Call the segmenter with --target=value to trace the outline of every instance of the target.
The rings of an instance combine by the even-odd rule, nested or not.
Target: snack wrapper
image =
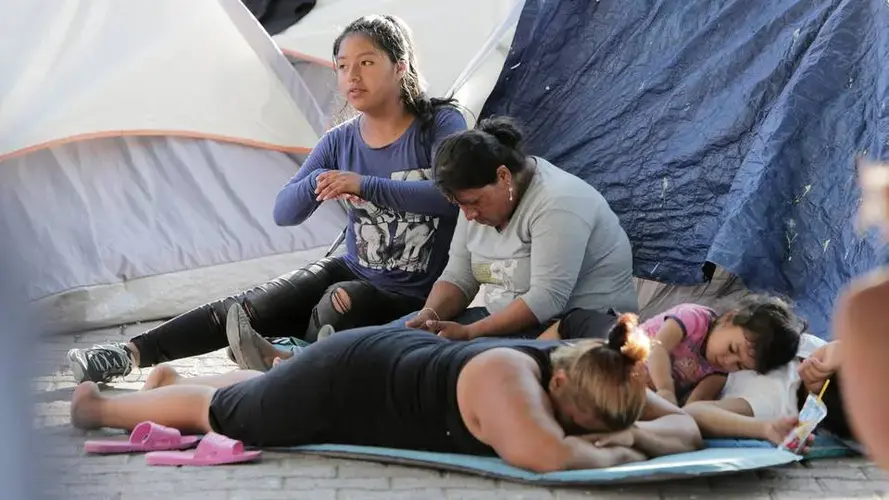
[[[827,415],[827,408],[821,399],[812,394],[809,394],[799,416],[799,425],[791,432],[788,435],[779,447],[779,449],[796,453],[801,444],[805,442]]]

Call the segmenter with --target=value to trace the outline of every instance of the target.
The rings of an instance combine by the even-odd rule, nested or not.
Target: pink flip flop
[[[194,451],[157,451],[146,454],[145,458],[148,465],[167,466],[179,466],[183,465],[206,466],[242,463],[257,460],[261,455],[262,451],[244,451],[244,446],[242,442],[216,433],[211,432],[204,436]]]
[[[139,424],[135,427],[127,440],[92,440],[85,442],[84,449],[85,453],[100,454],[133,453],[163,450],[180,450],[192,447],[201,439],[197,436],[182,436],[179,430],[157,424],[153,422],[146,421]]]

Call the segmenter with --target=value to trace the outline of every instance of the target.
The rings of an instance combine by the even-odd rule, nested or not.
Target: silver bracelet
[[[418,315],[420,314],[424,311],[429,311],[435,316],[435,320],[437,321],[441,321],[440,317],[436,311],[430,307],[424,307],[419,311]]]

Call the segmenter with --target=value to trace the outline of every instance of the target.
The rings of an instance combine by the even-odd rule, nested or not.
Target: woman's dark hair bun
[[[650,344],[649,339],[638,329],[638,316],[631,313],[626,313],[620,315],[609,333],[607,344],[609,348],[621,353],[634,363],[642,362],[646,361],[650,352]]]
[[[515,121],[507,117],[492,117],[481,120],[478,124],[476,128],[493,136],[498,142],[504,146],[521,152],[521,149],[523,137],[521,131]]]

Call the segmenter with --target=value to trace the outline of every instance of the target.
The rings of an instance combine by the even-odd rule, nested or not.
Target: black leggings
[[[329,324],[338,330],[386,323],[423,307],[424,299],[382,290],[365,281],[358,279],[345,264],[340,256],[324,259],[238,294],[203,305],[182,314],[130,340],[139,350],[140,367],[154,366],[159,363],[207,353],[228,346],[225,330],[225,321],[228,309],[236,302],[243,306],[255,331],[266,337],[279,337],[294,336],[313,342],[317,339],[317,331],[323,324]],[[339,288],[348,296],[348,307],[334,307],[334,296]]]

